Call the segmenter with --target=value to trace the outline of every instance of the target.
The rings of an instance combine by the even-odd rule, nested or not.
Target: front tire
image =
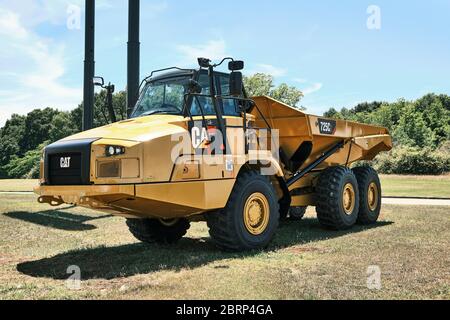
[[[279,223],[280,216],[277,195],[269,177],[263,176],[254,171],[249,171],[241,174],[238,178],[225,208],[217,212],[211,213],[207,216],[207,222],[210,229],[210,234],[213,242],[220,248],[227,251],[242,251],[262,249],[268,246],[273,238]]]
[[[360,167],[352,169],[357,179],[359,188],[360,197],[360,201],[358,218],[357,223],[364,225],[368,225],[376,223],[379,217],[381,209],[381,201],[382,197],[381,186],[380,180],[377,172],[373,168],[369,167]]]
[[[359,192],[357,180],[352,170],[344,167],[330,167],[320,174],[318,183],[316,189],[318,203],[316,208],[319,221],[325,228],[336,230],[345,230],[351,228],[357,221],[359,209]]]
[[[151,219],[127,219],[126,223],[130,231],[134,237],[142,242],[146,243],[173,244],[179,241],[186,234],[190,227],[190,222],[185,219],[178,219],[169,221],[165,220]]]

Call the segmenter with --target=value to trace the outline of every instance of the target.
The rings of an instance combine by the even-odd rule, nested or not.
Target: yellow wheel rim
[[[270,213],[269,204],[267,198],[263,194],[259,193],[253,193],[247,200],[245,204],[243,213],[244,217],[244,223],[247,230],[250,234],[255,235],[261,235],[266,229],[269,223],[269,219]]]
[[[180,219],[161,219],[159,220],[162,225],[166,227],[171,227],[175,225],[179,220]]]
[[[369,209],[372,211],[374,211],[377,209],[379,200],[379,195],[378,188],[375,182],[373,182],[369,185],[368,192],[368,197],[367,197]]]
[[[355,189],[351,183],[349,183],[345,185],[343,193],[342,202],[344,210],[347,215],[351,215],[353,212],[355,207],[356,201]]]

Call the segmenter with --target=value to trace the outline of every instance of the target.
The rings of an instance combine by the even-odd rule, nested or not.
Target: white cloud
[[[65,55],[63,45],[42,37],[35,33],[32,27],[22,23],[23,19],[19,13],[1,8],[0,13],[0,30],[4,24],[8,27],[0,32],[0,41],[2,45],[0,49],[0,68],[1,72],[0,85],[2,89],[0,96],[0,127],[14,113],[25,114],[35,108],[54,107],[61,109],[70,109],[76,107],[82,99],[82,93],[81,88],[74,88],[63,84],[62,80],[65,73],[65,65],[64,61]]]
[[[269,64],[257,64],[255,70],[254,70],[248,73],[254,74],[257,73],[263,73],[271,75],[274,77],[281,77],[286,75],[287,74],[287,70],[286,69],[277,67]]]
[[[72,5],[78,6],[84,11],[85,0],[22,0],[18,1],[4,0],[0,0],[0,8],[20,14],[20,18],[21,24],[27,28],[36,26],[43,23],[49,23],[55,25],[65,25],[67,18],[67,8]],[[110,9],[116,5],[118,1],[110,0],[96,0],[96,10]]]
[[[306,95],[309,95],[322,89],[323,85],[323,84],[318,82],[314,83],[312,83],[306,79],[302,78],[294,78],[293,81],[294,81],[301,84],[307,86],[302,89],[301,87],[300,89],[306,97]]]
[[[257,64],[251,69],[245,70],[244,73],[249,76],[259,73],[262,73],[270,75],[274,77],[282,77],[286,75],[287,74],[287,70],[283,68],[281,68],[268,64]]]
[[[322,89],[323,85],[322,83],[315,83],[301,90],[304,94],[305,95],[309,95]]]
[[[192,64],[196,62],[197,58],[201,57],[208,58],[214,60],[220,60],[225,57],[229,56],[226,52],[226,42],[223,40],[211,40],[206,43],[199,45],[178,45],[177,50],[181,53],[183,62],[182,64]]]
[[[308,82],[308,80],[303,78],[294,78],[293,80],[296,82],[303,84]]]
[[[20,23],[19,16],[13,12],[5,10],[0,7],[0,35],[22,39],[26,38],[28,36],[28,32],[25,30]]]

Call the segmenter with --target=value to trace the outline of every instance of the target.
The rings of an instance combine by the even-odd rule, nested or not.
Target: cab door
[[[191,132],[195,132],[192,137],[195,142],[195,153],[202,156],[204,163],[202,176],[208,179],[214,179],[233,178],[235,162],[232,156],[237,154],[236,146],[238,141],[244,141],[243,134],[243,120],[240,116],[237,101],[233,99],[223,98],[218,99],[217,103],[223,114],[225,126],[228,150],[224,147],[223,136],[219,129],[220,128],[214,106],[213,100],[210,96],[210,89],[209,76],[205,73],[200,73],[198,79],[199,84],[203,87],[202,94],[203,96],[193,97],[191,107],[191,114],[195,120],[191,128]],[[229,75],[215,72],[214,82],[217,96],[229,96]],[[206,134],[209,139],[208,143],[203,143]],[[242,145],[244,152],[245,150],[244,143]]]

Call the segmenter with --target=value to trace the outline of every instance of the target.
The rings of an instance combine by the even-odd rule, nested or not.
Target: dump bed
[[[335,120],[307,114],[266,96],[252,98],[256,103],[258,107],[253,109],[251,113],[256,117],[256,126],[262,128],[267,128],[264,117],[272,129],[279,129],[280,147],[285,157],[294,163],[298,163],[300,168],[292,168],[297,170],[305,167],[341,141],[346,142],[345,146],[325,161],[318,169],[324,168],[328,166],[349,164],[361,160],[371,160],[382,151],[388,151],[392,149],[392,140],[386,128],[341,120]]]

